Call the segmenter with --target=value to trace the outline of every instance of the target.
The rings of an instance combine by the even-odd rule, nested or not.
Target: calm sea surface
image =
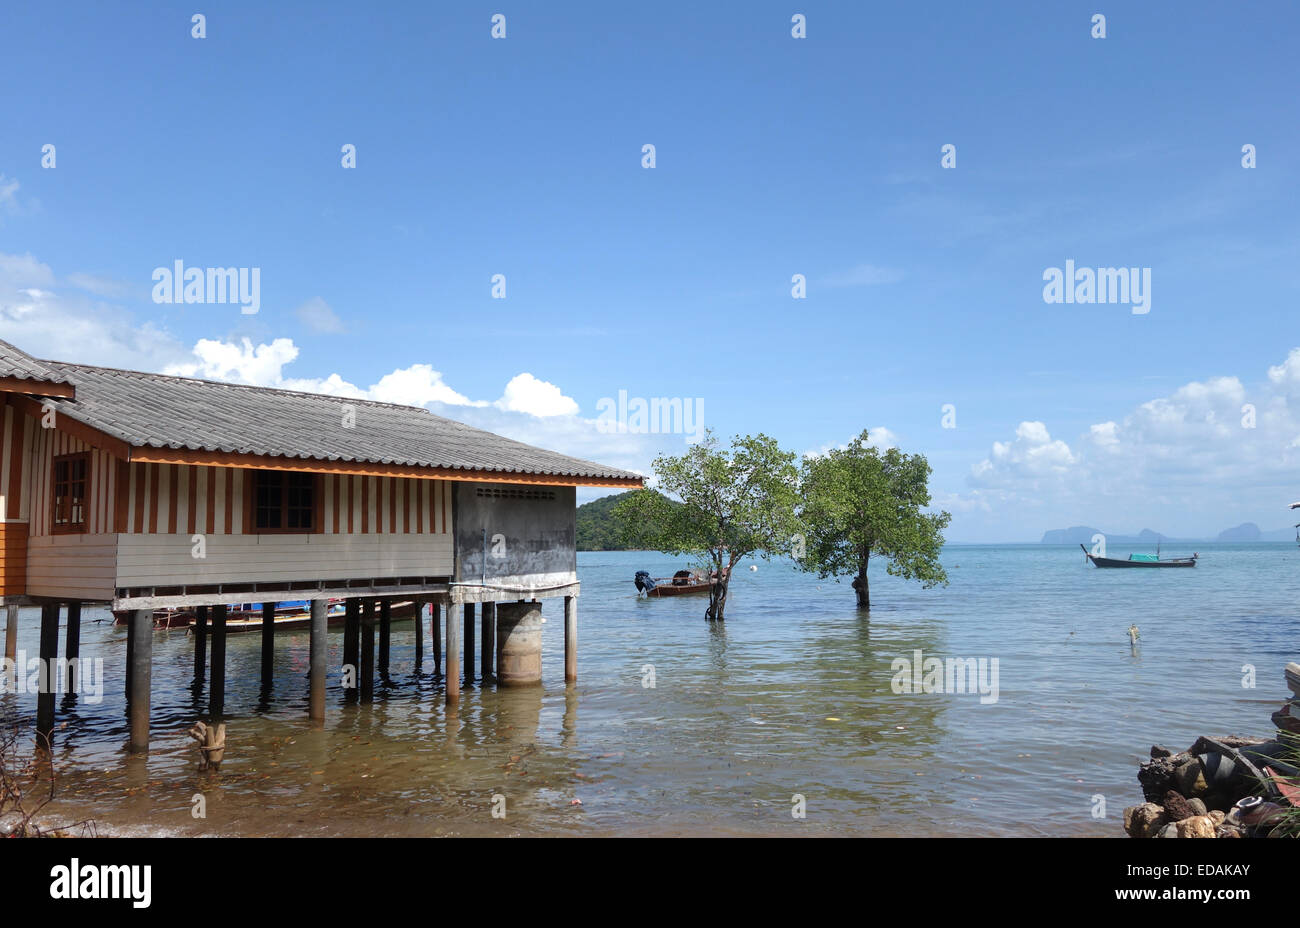
[[[685,564],[655,553],[580,553],[579,683],[564,688],[562,601],[545,602],[544,686],[525,690],[472,686],[450,716],[430,656],[416,672],[413,622],[394,624],[391,678],[368,707],[344,703],[338,684],[342,631],[330,631],[330,694],[326,728],[314,731],[307,723],[307,633],[278,634],[274,692],[260,692],[260,634],[230,635],[227,672],[228,752],[219,774],[198,773],[196,746],[183,732],[203,714],[207,694],[192,687],[192,639],[182,630],[154,634],[152,753],[145,760],[125,754],[124,635],[101,610],[86,612],[81,655],[104,659],[104,701],[58,706],[59,820],[93,819],[109,834],[258,835],[646,834],[1007,835],[1121,835],[1122,807],[1140,800],[1135,768],[1154,742],[1185,749],[1200,733],[1271,734],[1269,715],[1283,700],[1282,665],[1300,655],[1300,551],[1292,544],[1200,546],[1201,565],[1192,570],[1096,570],[1075,546],[948,546],[943,555],[951,586],[927,591],[872,569],[873,610],[855,610],[851,588],[770,561],[739,569],[724,624],[705,622],[703,597],[638,601],[631,579],[640,568],[662,576]],[[983,705],[978,694],[894,693],[892,662],[919,649],[925,657],[999,659],[998,699]],[[0,696],[0,715],[21,720],[28,744],[35,696]],[[37,613],[24,609],[19,648],[37,654]],[[1242,688],[1244,664],[1258,667],[1258,689]],[[806,797],[806,819],[791,817],[794,795]],[[1105,796],[1107,817],[1093,818],[1095,794]],[[205,797],[206,819],[191,814],[197,795]],[[491,816],[497,795],[505,797],[505,819]],[[1131,623],[1141,628],[1136,648],[1127,639]]]

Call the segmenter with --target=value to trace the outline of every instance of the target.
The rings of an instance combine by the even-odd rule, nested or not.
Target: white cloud
[[[317,296],[308,300],[296,308],[294,312],[300,322],[310,331],[317,334],[335,334],[344,332],[344,327],[342,321],[327,302],[322,298]]]
[[[868,429],[868,438],[867,445],[882,451],[889,448],[898,446],[898,435],[882,425]],[[833,450],[847,450],[849,441],[839,443],[831,442],[816,449],[805,451],[801,457],[819,457]]]
[[[7,210],[17,210],[17,205],[16,194],[20,186],[19,182],[0,173],[0,208]]]
[[[562,393],[559,387],[549,382],[540,380],[529,373],[525,372],[517,375],[508,382],[502,396],[494,405],[506,411],[520,412],[540,417],[575,415],[580,411],[576,401]]]

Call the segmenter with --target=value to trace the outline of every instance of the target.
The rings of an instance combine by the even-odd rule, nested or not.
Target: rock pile
[[[1272,718],[1279,730],[1274,740],[1234,737],[1200,738],[1186,751],[1176,753],[1164,747],[1152,746],[1150,761],[1142,764],[1137,774],[1146,802],[1124,809],[1124,830],[1132,837],[1294,837],[1300,830],[1300,705],[1300,664],[1288,663],[1284,674],[1292,696]]]

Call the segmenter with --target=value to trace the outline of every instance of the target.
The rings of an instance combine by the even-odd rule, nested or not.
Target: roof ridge
[[[433,413],[424,406],[410,404],[392,403],[370,399],[315,392],[237,383],[226,381],[130,369],[33,358],[43,364],[50,365],[60,370],[81,369],[140,376],[162,380],[204,384],[209,386],[251,390],[263,393],[273,393],[291,396],[301,396],[360,403],[372,406],[409,410],[420,410],[436,418],[445,419]],[[457,420],[446,419],[453,423]]]

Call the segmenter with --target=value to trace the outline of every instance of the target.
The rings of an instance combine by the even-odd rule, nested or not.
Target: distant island
[[[1247,522],[1232,528],[1226,529],[1213,538],[1184,538],[1168,536],[1146,528],[1136,535],[1125,535],[1106,532],[1086,525],[1046,531],[1039,543],[1059,545],[1091,545],[1093,537],[1098,534],[1104,534],[1109,545],[1155,546],[1158,542],[1164,545],[1184,543],[1211,542],[1228,544],[1235,543],[1294,541],[1294,529],[1286,529],[1264,532],[1254,522]]]

